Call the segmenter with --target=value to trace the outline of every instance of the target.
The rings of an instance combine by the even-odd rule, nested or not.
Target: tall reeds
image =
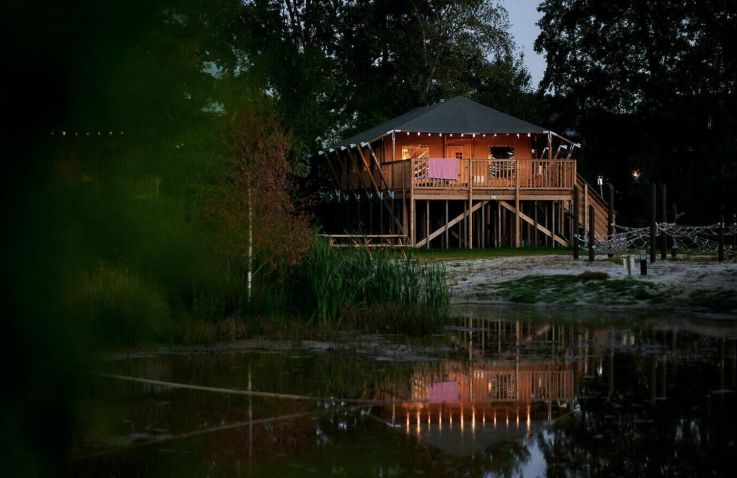
[[[420,264],[411,255],[383,249],[355,248],[330,248],[326,241],[318,238],[306,255],[296,277],[295,284],[298,288],[294,293],[302,296],[304,309],[310,311],[309,318],[321,325],[340,325],[345,319],[352,319],[359,328],[367,328],[397,331],[425,331],[432,328],[446,316],[449,299],[449,291],[444,267],[440,264]]]

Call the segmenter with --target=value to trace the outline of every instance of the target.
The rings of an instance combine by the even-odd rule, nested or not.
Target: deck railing
[[[468,189],[470,179],[472,189],[514,189],[519,185],[520,190],[549,189],[572,189],[575,183],[576,171],[576,160],[510,159],[458,159],[458,173],[456,179],[442,179],[429,177],[429,159],[418,159],[394,161],[382,164],[382,172],[390,188],[397,190],[409,189],[412,180],[414,188],[423,189]]]

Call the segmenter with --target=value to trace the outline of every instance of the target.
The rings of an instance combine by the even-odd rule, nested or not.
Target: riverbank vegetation
[[[594,271],[587,271],[579,274],[529,275],[525,277],[490,284],[477,286],[473,294],[474,300],[507,303],[549,305],[567,307],[579,306],[584,307],[607,307],[614,308],[645,307],[662,310],[683,309],[694,309],[709,312],[732,312],[737,310],[737,300],[730,291],[718,290],[696,289],[684,292],[676,286],[664,286],[642,280],[632,279],[610,278],[606,272]]]

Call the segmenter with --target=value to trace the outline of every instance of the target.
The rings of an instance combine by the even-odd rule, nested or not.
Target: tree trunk
[[[253,220],[252,197],[252,193],[250,185],[247,190],[248,210],[248,238],[247,267],[247,297],[248,303],[250,306],[252,294],[253,259]]]

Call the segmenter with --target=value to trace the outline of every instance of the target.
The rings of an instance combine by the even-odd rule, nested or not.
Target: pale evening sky
[[[536,10],[540,2],[537,0],[502,0],[501,4],[505,7],[509,14],[509,19],[511,26],[511,32],[518,47],[524,54],[524,62],[531,76],[532,86],[536,88],[543,75],[545,68],[545,60],[543,56],[539,55],[534,52],[534,42],[540,31],[536,23],[542,15]]]

